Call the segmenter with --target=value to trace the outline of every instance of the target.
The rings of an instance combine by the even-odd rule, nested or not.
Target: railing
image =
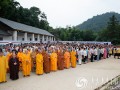
[[[41,43],[41,41],[0,41],[0,45],[11,44],[11,43],[14,44],[20,44],[23,43],[21,44],[26,43]],[[55,41],[42,41],[42,43],[46,43],[50,42],[51,43]]]
[[[83,44],[88,44],[86,43],[93,44],[109,44],[107,45],[111,44],[111,42],[107,42],[93,41],[42,41],[43,44],[44,43],[53,42],[51,43],[55,42],[54,43],[60,42],[65,43],[70,43]],[[0,44],[7,44],[11,43],[15,44],[28,43],[40,43],[41,41],[0,41]]]
[[[104,84],[93,90],[120,90],[120,85],[118,88],[117,84],[118,86],[120,83],[120,75],[117,76],[111,80],[110,80]]]
[[[78,43],[83,44],[88,44],[86,43],[93,44],[111,44],[111,42],[107,42],[97,41],[59,41],[57,42],[68,43],[76,43],[80,44]]]

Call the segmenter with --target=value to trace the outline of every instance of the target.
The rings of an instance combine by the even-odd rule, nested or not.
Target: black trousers
[[[99,60],[101,60],[102,54],[100,52]]]
[[[93,56],[95,55],[91,54],[91,60],[90,58],[91,62],[93,62]]]
[[[107,53],[107,58],[109,58],[109,53]]]
[[[83,62],[86,62],[87,56],[84,56],[84,58]]]
[[[97,55],[94,55],[94,60],[97,60]]]

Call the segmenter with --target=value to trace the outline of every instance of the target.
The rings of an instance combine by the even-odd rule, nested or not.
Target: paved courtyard
[[[61,71],[54,72],[48,73],[50,74],[45,74],[38,76],[34,73],[33,74],[32,72],[30,77],[23,77],[21,73],[21,71],[19,74],[21,79],[13,81],[9,79],[8,75],[7,78],[8,83],[1,83],[0,86],[0,90],[93,90],[97,87],[103,84],[109,80],[117,76],[118,75],[120,75],[120,59],[114,59],[112,56],[111,58],[104,60],[103,60],[96,62],[80,65],[76,65],[78,66],[75,68],[66,69]]]

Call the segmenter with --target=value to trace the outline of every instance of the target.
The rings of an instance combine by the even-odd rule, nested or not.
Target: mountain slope
[[[76,27],[80,29],[81,30],[91,30],[98,31],[103,29],[107,27],[107,22],[108,22],[110,17],[113,15],[115,15],[115,16],[120,23],[120,14],[113,12],[109,12],[101,15],[94,16],[90,19],[89,19],[81,24],[77,25]]]

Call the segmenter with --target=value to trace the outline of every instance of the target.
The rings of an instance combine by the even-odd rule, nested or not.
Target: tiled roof
[[[0,21],[5,24],[12,28],[17,30],[31,33],[40,34],[51,36],[54,36],[52,34],[45,30],[34,27],[20,23],[6,19],[0,17]]]

